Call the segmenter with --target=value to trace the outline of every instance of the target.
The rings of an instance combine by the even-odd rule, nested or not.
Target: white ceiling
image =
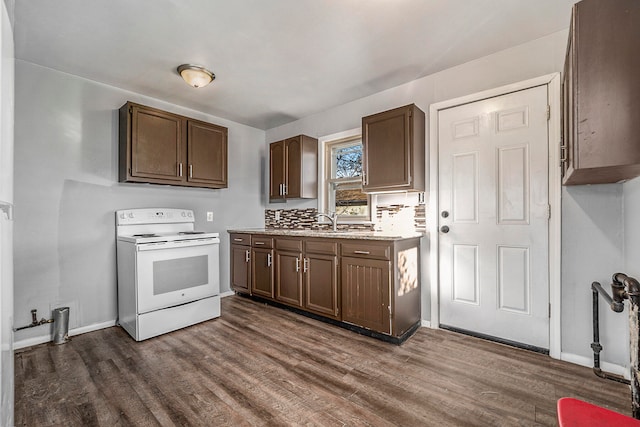
[[[210,0],[17,0],[15,7],[16,58],[259,128],[268,129],[545,35],[568,27],[572,0]],[[189,87],[179,77],[175,68],[184,62],[204,65],[217,75],[214,83],[200,90]]]

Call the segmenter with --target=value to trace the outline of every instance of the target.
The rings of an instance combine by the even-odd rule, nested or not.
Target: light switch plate
[[[213,212],[209,211],[208,213],[207,211],[207,222],[212,222],[213,220]]]

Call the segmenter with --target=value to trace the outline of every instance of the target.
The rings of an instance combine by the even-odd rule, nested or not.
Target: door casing
[[[431,293],[431,306],[430,321],[424,324],[436,330],[440,325],[439,312],[439,269],[438,192],[439,164],[438,111],[449,108],[543,85],[547,86],[550,114],[548,123],[549,189],[550,218],[549,223],[549,297],[550,307],[549,354],[552,358],[560,359],[561,349],[561,318],[560,314],[561,304],[561,182],[560,156],[561,134],[561,87],[560,72],[539,77],[457,98],[430,105],[429,124],[429,137],[430,143],[429,160],[430,179],[428,212],[427,217],[435,220],[428,222],[430,246],[429,280]]]

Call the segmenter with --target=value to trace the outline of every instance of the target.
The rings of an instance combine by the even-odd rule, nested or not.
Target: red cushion
[[[573,398],[560,398],[557,404],[558,419],[560,427],[602,427],[609,426],[624,427],[629,426],[640,427],[640,420],[635,419],[601,407]]]

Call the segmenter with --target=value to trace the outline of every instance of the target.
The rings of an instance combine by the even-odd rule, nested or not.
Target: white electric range
[[[118,322],[136,341],[142,340],[220,316],[219,275],[219,233],[194,231],[195,218],[193,211],[184,209],[161,208],[157,209],[137,209],[121,210],[116,212],[117,261],[118,277]]]

